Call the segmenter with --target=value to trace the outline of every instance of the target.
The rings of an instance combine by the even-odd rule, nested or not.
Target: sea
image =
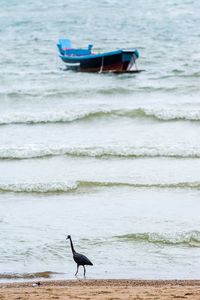
[[[0,173],[0,282],[39,279],[75,279],[76,265],[73,260],[69,241],[65,239],[70,233],[76,251],[84,254],[93,262],[93,266],[88,266],[86,276],[91,279],[120,278],[147,279],[200,279],[200,31],[200,2],[196,0],[122,0],[64,0],[60,1],[24,0],[0,0]],[[96,53],[118,49],[136,48],[141,52],[136,66],[144,72],[138,74],[84,73],[68,71],[58,56],[56,44],[59,38],[71,38],[74,47],[85,47],[92,43]],[[80,266],[78,278],[83,278],[83,270]]]

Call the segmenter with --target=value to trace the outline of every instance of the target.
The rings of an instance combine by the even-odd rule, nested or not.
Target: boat
[[[95,53],[92,51],[93,45],[89,44],[87,48],[73,48],[70,39],[59,39],[57,44],[59,57],[60,57],[62,61],[67,65],[67,69],[74,70],[82,72],[98,72],[100,73],[105,72],[124,73],[141,72],[137,68],[136,61],[139,57],[139,53],[137,49],[125,50],[121,49],[109,52],[99,53]]]

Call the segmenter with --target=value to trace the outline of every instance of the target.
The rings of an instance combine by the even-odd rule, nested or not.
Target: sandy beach
[[[33,299],[76,299],[88,299],[86,300],[95,299],[107,299],[111,300],[118,299],[149,299],[147,300],[156,299],[162,300],[177,299],[190,299],[195,300],[200,299],[200,280],[144,280],[146,281],[138,280],[71,280],[67,281],[42,281],[38,287],[34,282],[24,283],[6,283],[0,285],[0,300],[10,300],[14,299],[18,300]]]

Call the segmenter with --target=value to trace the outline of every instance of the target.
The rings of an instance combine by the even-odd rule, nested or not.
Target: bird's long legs
[[[85,278],[86,270],[86,269],[84,265],[83,264],[84,272],[84,276]]]
[[[75,277],[78,273],[79,265],[77,263],[77,270],[75,274]]]
[[[84,265],[83,264],[84,274],[84,278],[86,274],[86,269]],[[75,274],[75,276],[78,274],[79,266],[77,263],[77,270]]]

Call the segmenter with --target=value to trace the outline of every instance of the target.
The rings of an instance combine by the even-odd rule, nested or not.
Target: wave
[[[60,111],[37,113],[23,112],[25,113],[14,113],[0,116],[0,125],[13,124],[29,124],[52,123],[68,123],[83,120],[96,119],[104,117],[116,117],[139,118],[150,118],[159,121],[174,121],[178,120],[193,121],[200,121],[200,110],[196,109],[196,110],[171,109],[153,109],[138,107],[140,108],[124,109],[112,109],[100,108],[91,110],[67,111],[62,112]]]
[[[147,232],[143,233],[136,233],[118,236],[114,237],[119,240],[127,242],[131,241],[136,242],[143,242],[156,244],[169,245],[184,245],[192,247],[200,247],[200,231],[189,231],[187,232],[171,234],[172,233],[168,234],[154,233],[156,232],[150,233]]]
[[[0,273],[0,279],[26,279],[43,278],[50,278],[56,274],[59,274],[57,273],[56,273],[48,271],[43,271],[45,272],[26,273]]]
[[[4,97],[10,99],[30,98],[36,99],[39,98],[49,98],[47,99],[56,98],[61,98],[78,96],[81,97],[87,97],[92,94],[96,96],[97,95],[104,95],[106,96],[119,94],[117,95],[126,95],[131,94],[135,91],[134,90],[130,88],[114,86],[110,86],[112,87],[103,87],[97,88],[99,87],[93,87],[92,89],[89,87],[84,87],[77,89],[72,88],[72,89],[68,88],[67,90],[62,88],[60,89],[45,89],[45,90],[41,87],[35,90],[35,89],[22,90],[6,91],[0,92],[0,96],[3,98]]]
[[[61,193],[70,193],[79,191],[87,189],[91,189],[101,187],[119,187],[142,188],[155,188],[166,189],[164,188],[173,189],[200,189],[200,182],[183,182],[161,183],[148,183],[126,182],[104,181],[75,181],[71,182],[59,182],[37,183],[0,183],[0,192],[28,193],[48,194]]]
[[[127,158],[152,157],[191,158],[200,158],[200,146],[188,146],[184,145],[167,147],[162,145],[152,146],[151,145],[147,146],[140,145],[125,147],[127,146],[103,146],[95,147],[74,146],[68,147],[64,145],[54,146],[48,146],[41,144],[30,144],[22,146],[0,146],[0,159],[22,159],[39,158],[51,156],[58,156],[65,155],[79,157],[94,157],[98,158],[107,157],[123,157]]]
[[[67,91],[51,90],[44,90],[41,88],[40,88],[36,90],[30,90],[26,91],[22,90],[19,90],[8,92],[9,91],[1,92],[0,95],[3,99],[3,97],[10,99],[21,99],[22,97],[26,99],[27,98],[40,99],[45,97],[48,98],[55,98],[68,97],[78,95],[82,95],[81,91],[67,90]]]
[[[71,192],[77,190],[79,186],[79,184],[75,182],[67,183],[60,183],[55,182],[51,183],[20,183],[0,184],[0,192],[5,192],[24,193],[62,193]]]
[[[198,72],[189,73],[187,74],[183,72],[185,71],[177,70],[172,70],[172,73],[167,75],[161,76],[159,77],[160,81],[162,79],[175,78],[179,77],[177,78],[187,78],[185,79],[199,78],[200,76],[200,72],[196,71]]]
[[[92,118],[96,118],[105,116],[110,114],[110,111],[102,110],[94,110],[90,111],[76,111],[58,112],[42,113],[40,112],[39,114],[35,113],[36,114],[30,113],[16,113],[8,115],[2,116],[0,118],[0,125],[13,124],[30,124],[51,123],[67,123],[85,119],[86,120]]]

